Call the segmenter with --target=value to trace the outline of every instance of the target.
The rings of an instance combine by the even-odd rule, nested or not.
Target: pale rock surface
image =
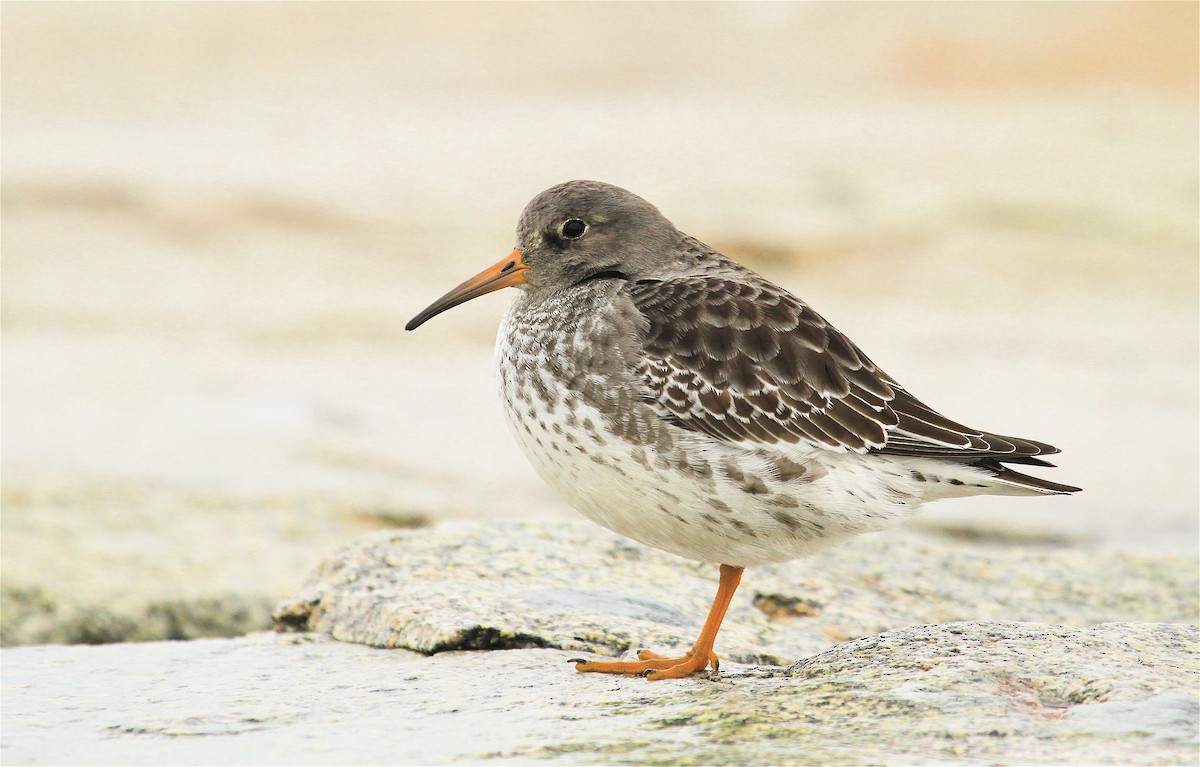
[[[430,653],[456,649],[549,647],[614,656],[646,646],[658,651],[687,648],[696,637],[716,590],[717,567],[684,560],[634,543],[595,525],[580,523],[456,523],[423,530],[377,532],[360,537],[321,563],[303,590],[276,610],[277,628],[328,633],[344,641]],[[1085,626],[1114,621],[1197,622],[1198,573],[1195,560],[1043,547],[1000,547],[940,541],[901,530],[863,537],[804,560],[748,570],[719,636],[716,650],[723,658],[744,663],[786,664],[824,650],[837,642],[910,625],[969,620],[1034,622]]]
[[[231,640],[3,649],[4,702],[0,748],[5,764],[346,764],[553,763],[691,765],[696,764],[1178,764],[1195,763],[1197,752],[1197,628],[1153,623],[1109,624],[1088,628],[1012,623],[960,623],[907,628],[839,645],[792,667],[756,668],[726,663],[720,677],[652,683],[640,678],[576,674],[566,663],[570,653],[551,649],[442,653],[428,657],[406,651],[382,651],[314,635],[257,635]]]
[[[684,562],[583,523],[463,523],[364,535],[321,564],[304,590],[275,611],[279,627],[311,633],[260,633],[241,638],[97,646],[35,646],[4,649],[0,754],[5,764],[268,764],[629,763],[667,765],[776,763],[865,764],[942,763],[1178,764],[1196,762],[1199,675],[1195,561],[1045,548],[1007,548],[938,541],[907,531],[864,537],[809,560],[749,571],[719,640],[721,674],[666,682],[576,673],[568,660],[582,652],[617,655],[645,644],[664,651],[690,643],[713,595],[714,567]]]

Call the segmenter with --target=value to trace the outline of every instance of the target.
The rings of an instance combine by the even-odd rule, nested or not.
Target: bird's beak
[[[437,300],[407,323],[404,329],[412,331],[436,315],[467,301],[502,288],[524,284],[526,265],[519,250],[514,249],[507,257],[459,285]]]

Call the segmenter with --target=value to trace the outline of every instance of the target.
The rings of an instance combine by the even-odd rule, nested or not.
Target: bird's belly
[[[701,501],[682,475],[676,479],[650,466],[646,452],[600,428],[603,417],[600,411],[581,402],[550,409],[539,403],[514,401],[505,397],[505,413],[514,437],[539,475],[573,506],[594,522],[641,542],[685,556],[693,555],[686,543],[691,533],[687,508],[699,508]]]
[[[540,476],[578,510],[598,524],[643,543],[692,560],[746,566],[783,561],[809,555],[859,533],[883,529],[896,523],[911,510],[872,498],[846,496],[822,468],[814,466],[814,480],[782,480],[772,474],[770,457],[751,456],[698,435],[658,424],[677,433],[670,439],[630,439],[606,423],[606,414],[572,392],[561,390],[546,398],[536,394],[551,385],[544,377],[533,385],[501,370],[502,400],[512,434]]]

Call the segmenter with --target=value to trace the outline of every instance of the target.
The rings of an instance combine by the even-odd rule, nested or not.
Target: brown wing
[[[1050,445],[977,431],[943,417],[913,397],[862,353],[851,341],[800,300],[751,272],[692,276],[661,281],[646,280],[628,285],[630,298],[648,322],[643,341],[646,358],[641,370],[645,398],[664,416],[680,426],[731,442],[813,444],[833,450],[870,451],[972,460],[993,457],[1025,463],[1044,463],[1031,456],[1059,452]]]

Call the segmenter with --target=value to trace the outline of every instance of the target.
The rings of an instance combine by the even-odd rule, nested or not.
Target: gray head
[[[530,290],[563,289],[599,271],[619,271],[633,279],[651,276],[670,261],[670,254],[680,235],[671,223],[650,203],[629,191],[603,182],[580,180],[557,185],[536,196],[524,209],[517,226],[517,246],[528,268],[526,282]]]
[[[660,277],[676,269],[676,246],[682,235],[652,204],[626,190],[600,181],[576,180],[557,185],[537,195],[524,209],[517,226],[517,247],[509,256],[452,290],[411,320],[405,328],[411,331],[435,315],[471,299],[503,287],[516,286],[536,292],[564,290],[598,273],[617,272],[629,279]]]

